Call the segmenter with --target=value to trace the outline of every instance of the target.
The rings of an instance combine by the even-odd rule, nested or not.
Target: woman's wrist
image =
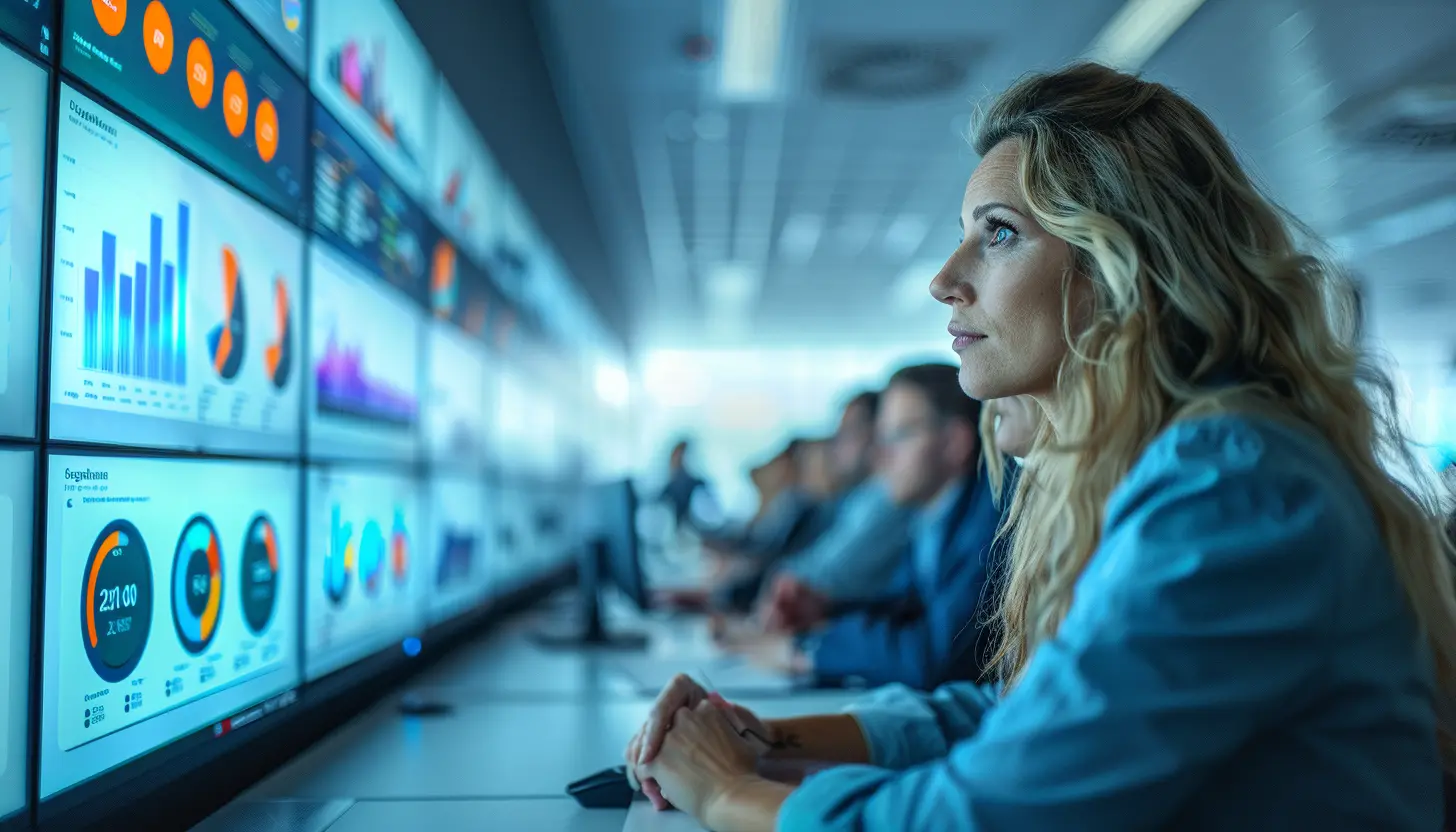
[[[782,804],[792,791],[790,786],[774,782],[753,774],[746,774],[734,778],[717,791],[704,805],[699,820],[708,828],[722,832],[773,832],[777,825],[777,817]]]

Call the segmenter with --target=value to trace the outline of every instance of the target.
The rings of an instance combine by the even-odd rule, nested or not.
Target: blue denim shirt
[[[1177,423],[1152,443],[1108,501],[1102,542],[1077,583],[1073,604],[1057,635],[1037,648],[1020,682],[1001,698],[993,688],[951,683],[928,695],[890,687],[852,709],[870,746],[873,766],[844,766],[810,777],[781,807],[779,830],[1136,830],[1365,829],[1438,830],[1442,822],[1441,766],[1437,747],[1432,659],[1396,576],[1370,506],[1325,441],[1303,430],[1249,416],[1225,415]]]

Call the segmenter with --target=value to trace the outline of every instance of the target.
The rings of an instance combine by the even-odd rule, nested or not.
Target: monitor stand
[[[581,649],[585,648],[630,651],[646,650],[649,638],[645,633],[629,631],[609,632],[603,619],[601,598],[607,545],[599,540],[592,540],[580,548],[578,559],[577,604],[576,623],[564,632],[559,629],[545,629],[534,634],[532,639],[537,645],[547,649],[560,650]]]

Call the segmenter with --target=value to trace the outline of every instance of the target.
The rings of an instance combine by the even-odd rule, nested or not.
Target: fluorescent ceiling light
[[[620,408],[627,404],[630,393],[630,382],[626,370],[619,366],[602,362],[596,368],[594,382],[595,391],[599,399],[607,405]]]
[[[724,263],[716,266],[708,275],[705,288],[707,295],[717,309],[738,309],[745,308],[753,302],[757,295],[761,280],[761,275],[757,269],[742,263]]]
[[[779,239],[779,249],[782,256],[792,261],[800,263],[808,261],[812,257],[823,231],[823,219],[820,215],[806,214],[793,214],[786,220]]]
[[[1205,0],[1129,0],[1094,40],[1087,53],[1088,58],[1128,72],[1137,71],[1150,59],[1202,4]]]
[[[777,90],[783,46],[784,20],[784,0],[724,0],[723,48],[720,66],[720,93],[726,99],[742,101],[764,100],[772,97]]]

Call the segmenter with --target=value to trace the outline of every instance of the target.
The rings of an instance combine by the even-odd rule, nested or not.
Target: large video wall
[[[570,557],[570,522],[542,534],[540,516],[569,516],[588,436],[572,427],[592,423],[586,333],[602,332],[457,98],[392,0],[27,0],[0,5],[0,588],[0,827],[83,795],[164,751],[252,724],[330,679],[427,648],[430,635]],[[541,299],[570,296],[559,313]]]

